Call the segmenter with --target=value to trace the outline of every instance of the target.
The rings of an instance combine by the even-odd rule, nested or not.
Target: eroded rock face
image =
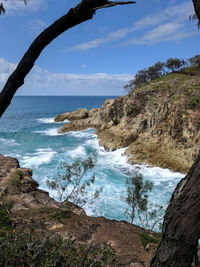
[[[59,203],[55,202],[53,199],[49,197],[48,193],[44,191],[37,188],[39,186],[37,182],[33,180],[31,176],[32,174],[32,170],[27,168],[20,168],[18,160],[14,158],[10,157],[5,157],[0,154],[0,197],[3,202],[10,203],[11,207],[11,212],[16,212],[20,210],[27,209],[32,209],[46,206],[47,204],[51,207],[59,207]]]
[[[67,119],[70,120],[77,120],[84,119],[88,118],[88,110],[86,109],[79,109],[77,110],[72,112],[68,112],[63,114],[58,115],[55,119],[56,122],[61,122]]]
[[[88,111],[84,109],[82,110],[86,118],[77,119],[82,111],[78,110],[71,113],[65,113],[70,122],[62,126],[59,130],[60,133],[77,130],[81,130],[89,128],[95,128],[100,142],[106,149],[113,150],[122,147],[127,147],[126,154],[130,156],[130,161],[134,163],[146,163],[155,166],[166,168],[185,173],[189,170],[198,152],[200,144],[200,105],[198,101],[200,94],[200,76],[191,76],[183,74],[172,74],[159,79],[139,88],[134,88],[133,92],[127,96],[121,96],[116,99],[107,99],[101,108]],[[59,120],[60,115],[62,119],[65,114],[61,114],[55,119]]]

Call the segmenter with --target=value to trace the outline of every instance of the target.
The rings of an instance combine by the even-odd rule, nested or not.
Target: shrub
[[[159,239],[154,236],[147,233],[141,233],[140,235],[140,239],[144,248],[146,248],[147,244],[152,243],[159,243]]]
[[[21,267],[27,266],[40,267],[47,266],[52,267],[56,266],[63,267],[68,266],[72,267],[83,266],[92,266],[96,267],[103,266],[119,266],[116,258],[115,253],[110,246],[106,245],[102,246],[92,246],[88,247],[83,245],[76,245],[73,239],[69,236],[67,240],[64,241],[60,239],[51,239],[47,236],[41,235],[34,233],[23,233],[16,231],[17,232],[8,231],[10,232],[0,233],[0,266],[16,266]]]
[[[3,230],[7,230],[11,229],[12,223],[12,222],[8,214],[4,208],[5,207],[0,206],[0,228],[1,232]]]

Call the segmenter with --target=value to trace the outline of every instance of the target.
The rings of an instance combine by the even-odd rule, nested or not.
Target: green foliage
[[[62,219],[64,219],[70,218],[70,211],[66,210],[63,210],[59,209],[59,210],[53,213],[53,215],[51,215],[51,218],[53,218],[60,222],[60,223],[64,223],[62,221]]]
[[[183,59],[173,58],[169,58],[166,62],[165,64],[167,68],[173,72],[178,70],[186,64],[186,63]]]
[[[12,223],[12,222],[9,216],[4,207],[0,205],[0,231],[4,230],[8,230],[11,229]]]
[[[126,180],[127,191],[126,197],[122,196],[122,199],[129,205],[129,209],[126,209],[125,213],[131,220],[130,229],[131,231],[133,221],[136,215],[136,213],[140,219],[141,215],[141,214],[147,212],[148,204],[148,192],[152,191],[153,185],[153,183],[148,181],[143,182],[143,178],[141,174],[137,173],[132,177],[128,177]]]
[[[146,248],[147,244],[152,243],[159,243],[160,236],[159,239],[157,236],[151,235],[147,233],[141,233],[140,235],[140,239],[144,248]]]
[[[190,58],[186,61],[183,59],[174,58],[170,58],[165,62],[158,62],[148,68],[146,68],[137,72],[133,80],[131,80],[128,84],[124,86],[125,90],[130,94],[135,86],[139,87],[161,77],[166,76],[164,75],[170,74],[170,72],[178,71],[181,73],[184,67],[189,66],[198,65],[200,68],[200,55],[193,56],[195,57]],[[187,74],[187,71],[184,71],[185,74]],[[195,75],[196,71],[194,74]]]
[[[65,201],[71,201],[76,204],[82,206],[87,203],[93,201],[99,197],[103,189],[103,186],[98,190],[96,190],[94,194],[90,197],[90,200],[88,200],[88,189],[95,181],[95,177],[93,174],[89,179],[85,179],[85,175],[94,168],[96,161],[96,156],[92,157],[89,157],[85,160],[77,160],[70,165],[65,162],[61,162],[59,166],[57,176],[52,180],[47,180],[47,185],[51,190],[56,190],[58,194],[59,200],[62,204]]]
[[[200,65],[200,55],[196,55],[196,56],[189,58],[188,60],[191,65],[197,64]]]
[[[40,234],[33,233],[25,233],[8,231],[4,233],[0,233],[0,266],[20,266],[18,267],[27,266],[40,267],[47,266],[52,267],[57,266],[62,267],[67,266],[71,267],[84,266],[119,266],[116,259],[114,251],[112,250],[110,246],[97,247],[93,246],[89,248],[85,246],[81,245],[76,245],[74,240],[69,236],[67,240],[63,241],[63,240],[57,238],[52,240],[48,237]]]

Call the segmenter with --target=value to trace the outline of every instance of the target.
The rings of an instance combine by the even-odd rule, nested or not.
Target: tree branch
[[[200,25],[200,0],[193,0],[193,2],[195,13],[199,22]]]
[[[122,5],[130,4],[134,4],[137,2],[133,1],[121,2],[116,2],[108,1],[108,4],[107,4],[103,6],[97,7],[93,9],[95,11],[99,9],[113,7],[113,6]]]
[[[35,62],[45,47],[49,44],[57,37],[68,29],[77,25],[92,18],[96,10],[101,8],[115,6],[115,5],[130,4],[136,2],[112,2],[105,0],[83,0],[74,8],[70,9],[68,13],[61,17],[48,27],[41,33],[38,36],[32,43],[14,71],[10,76],[7,81],[0,95],[0,118],[9,105],[14,95],[18,89],[20,87],[24,84],[24,80],[26,76],[34,66]]]

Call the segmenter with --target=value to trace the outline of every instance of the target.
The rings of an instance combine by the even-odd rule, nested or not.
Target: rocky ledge
[[[6,209],[13,222],[15,228],[25,233],[30,230],[39,235],[44,233],[53,238],[59,237],[65,240],[71,235],[77,244],[90,244],[92,240],[94,246],[108,244],[115,249],[117,258],[123,264],[119,266],[147,267],[155,251],[157,244],[148,244],[148,251],[145,250],[142,244],[140,235],[149,232],[139,227],[133,226],[131,233],[129,230],[129,223],[122,221],[109,220],[103,217],[94,218],[86,215],[83,209],[69,202],[62,206],[49,196],[47,192],[38,189],[38,183],[31,178],[32,172],[29,168],[20,168],[19,163],[16,158],[6,157],[0,154],[0,205]]]
[[[113,150],[123,147],[127,147],[126,152],[131,163],[146,163],[153,166],[157,166],[184,173],[188,172],[198,153],[200,142],[200,76],[190,76],[189,72],[184,73],[172,73],[140,87],[135,87],[129,95],[120,97],[116,99],[107,99],[100,109],[94,108],[89,111],[86,109],[80,109],[76,111],[65,113],[57,116],[54,121],[63,121],[67,119],[71,121],[61,127],[58,131],[60,133],[83,130],[89,128],[95,128],[99,139],[99,143],[109,150]]]

